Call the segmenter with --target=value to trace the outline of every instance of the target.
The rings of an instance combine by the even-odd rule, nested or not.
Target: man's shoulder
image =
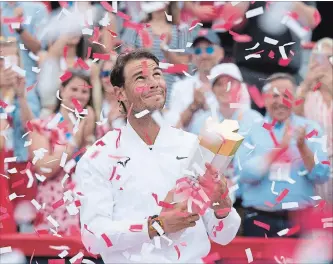
[[[321,129],[320,125],[316,122],[314,121],[301,116],[295,115],[293,116],[295,117],[293,117],[296,123],[295,125],[300,126],[307,126],[309,130],[310,128],[312,129],[321,130]]]
[[[260,122],[262,123],[264,118],[258,111],[251,109],[247,109],[244,114],[244,118],[247,119],[251,118],[249,119],[251,120],[245,120],[247,121],[251,121],[255,123],[259,123]]]
[[[47,12],[47,8],[46,7],[43,3],[37,2],[22,2],[21,4],[24,10],[30,12],[28,11],[33,12],[38,12],[42,11],[43,12]]]

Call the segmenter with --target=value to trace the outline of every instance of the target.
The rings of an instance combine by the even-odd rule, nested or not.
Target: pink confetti
[[[89,37],[89,41],[94,42],[98,42],[100,34],[99,27],[94,27],[93,35],[90,39]]]
[[[5,108],[9,105],[0,99],[0,107],[5,109]]]
[[[221,258],[219,253],[217,252],[213,252],[215,253],[212,253],[203,258],[202,257],[202,261],[206,264],[216,263],[214,262],[221,259]]]
[[[266,123],[266,121],[263,125],[264,128],[269,131],[272,129],[272,124]]]
[[[95,53],[93,53],[93,58],[95,59],[106,60],[110,60],[110,54]]]
[[[216,231],[219,232],[223,229],[224,225],[222,220],[220,220],[217,227],[216,226]]]
[[[174,245],[174,247],[177,253],[177,258],[179,261],[180,255],[180,251],[178,246],[176,245]]]
[[[172,209],[174,206],[172,204],[162,201],[158,201],[158,197],[157,194],[153,193],[152,194],[153,198],[154,198],[157,205],[167,209]]]
[[[131,20],[131,17],[128,15],[122,12],[118,11],[117,14],[120,18],[122,18],[127,21]]]
[[[166,38],[166,34],[164,32],[162,35],[161,33],[160,40],[164,41],[163,40]]]
[[[300,98],[302,99],[299,99],[295,101],[295,105],[297,106],[303,103],[304,103],[304,99]]]
[[[264,106],[264,101],[262,96],[258,88],[257,87],[253,85],[253,86],[248,87],[248,91],[255,104],[260,108],[263,108]]]
[[[230,30],[229,29],[229,33],[233,36],[233,40],[240,43],[245,43],[250,42],[252,41],[252,37],[248,35],[244,34],[244,35],[239,34]]]
[[[148,74],[148,65],[147,61],[142,61],[141,66],[142,64],[142,70],[143,76],[147,76]]]
[[[80,207],[81,205],[81,204],[80,200],[76,200],[74,203],[76,207]]]
[[[48,264],[65,264],[65,259],[48,259]]]
[[[125,28],[131,28],[137,31],[141,31],[144,27],[144,25],[137,23],[135,23],[131,21],[124,21],[123,26]]]
[[[283,104],[289,108],[292,108],[292,104],[291,103],[288,99],[284,98],[283,97],[282,102]]]
[[[24,18],[22,17],[3,17],[3,21],[1,21],[5,24],[19,23],[23,23],[24,22]]]
[[[294,98],[290,91],[286,89],[285,92],[284,92],[287,97],[291,100],[295,99]]]
[[[321,163],[325,165],[329,165],[329,167],[331,163],[329,162],[331,161],[326,160],[321,162]]]
[[[272,208],[276,206],[268,201],[265,201],[264,204],[269,207]]]
[[[111,37],[117,37],[118,36],[117,33],[114,32],[110,30],[107,31],[113,36]]]
[[[271,50],[268,55],[269,58],[274,59],[275,53]]]
[[[99,140],[96,142],[96,146],[103,146],[106,144],[102,141],[104,140]]]
[[[66,71],[60,78],[61,82],[65,82],[66,81],[72,77],[72,73],[68,71]]]
[[[88,227],[85,223],[84,225],[84,229],[88,231],[90,233],[94,235],[94,233],[88,229]]]
[[[322,84],[323,83],[319,82],[314,86],[313,91],[319,90],[318,89],[320,88]]]
[[[317,26],[320,24],[321,20],[321,16],[318,10],[315,10],[314,15],[313,14],[314,18],[316,27]]]
[[[37,84],[37,81],[36,83],[28,87],[27,88],[27,92],[31,91]]]
[[[283,67],[284,67],[288,66],[291,61],[291,59],[287,58],[289,59],[286,59],[280,58],[278,64]]]
[[[49,230],[43,229],[39,230],[35,230],[35,232],[38,236],[43,235],[48,235],[49,232],[47,231]]]
[[[113,9],[111,5],[106,1],[101,1],[100,3],[105,10],[106,8],[106,11],[111,12],[113,11]]]
[[[183,71],[188,72],[188,65],[184,64],[176,64],[172,66],[170,66],[166,69],[161,70],[166,73],[172,74],[177,73],[183,73]]]
[[[286,236],[291,236],[299,232],[300,231],[300,227],[298,224],[297,226],[290,228],[287,233]]]
[[[116,148],[118,148],[120,143],[121,133],[122,133],[121,129],[115,128],[114,130],[118,131],[118,136],[116,140]]]
[[[268,232],[270,229],[270,225],[267,224],[256,220],[254,220],[254,224],[267,230]]]
[[[109,178],[109,182],[110,180],[111,182],[114,177],[116,172],[117,167],[115,166],[113,166],[113,168],[110,179]]]
[[[111,241],[107,236],[106,234],[102,234],[101,236],[106,243],[107,247],[109,247],[113,246],[112,242]]]
[[[56,202],[52,204],[52,208],[55,209],[59,208],[60,207],[65,204],[64,200],[62,199],[61,199]]]
[[[15,188],[23,184],[24,184],[24,179],[21,179],[21,180],[13,182],[11,186],[11,188]]]
[[[75,158],[82,154],[86,151],[86,148],[84,147],[82,148],[73,154],[72,159],[77,159]]]
[[[129,229],[131,232],[141,232],[143,228],[143,225],[141,224],[137,224],[135,225],[131,225]]]
[[[76,98],[72,98],[72,102],[76,110],[80,113],[84,112],[83,111],[83,109],[80,103]]]
[[[180,245],[186,247],[187,245],[187,243],[185,242],[180,242]]]
[[[153,44],[153,41],[149,34],[149,32],[145,30],[141,30],[140,32],[139,30],[139,34],[142,40],[143,46],[146,48],[151,48]]]
[[[82,58],[78,58],[77,62],[80,67],[84,70],[89,70],[90,68],[88,64],[84,61],[83,62]]]
[[[284,199],[289,192],[289,190],[288,189],[284,189],[279,195],[276,199],[276,202],[279,203]]]
[[[314,136],[318,136],[318,131],[314,129],[312,131],[308,133],[305,137],[308,139],[313,137]]]

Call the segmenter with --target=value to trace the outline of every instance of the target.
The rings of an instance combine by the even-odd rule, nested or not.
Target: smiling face
[[[78,77],[75,77],[71,80],[70,80],[68,84],[60,88],[60,94],[64,104],[69,107],[73,109],[74,109],[74,106],[71,99],[75,98],[78,100],[83,108],[88,104],[91,94],[90,88],[86,88],[89,84],[84,80]]]
[[[135,59],[131,60],[125,65],[123,74],[125,82],[124,85],[117,90],[119,100],[124,102],[127,109],[129,109],[133,103],[132,109],[133,113],[138,113],[146,109],[152,112],[156,110],[162,110],[164,106],[166,98],[166,84],[161,70],[154,60],[143,58],[141,59]]]
[[[279,79],[272,81],[270,84],[270,88],[265,95],[265,106],[267,111],[272,119],[276,119],[277,121],[282,122],[286,120],[291,115],[292,111],[293,110],[283,103],[283,98],[289,99],[285,92],[286,92],[287,89],[290,93],[290,94],[294,94],[294,86],[292,82],[290,80],[286,79]]]

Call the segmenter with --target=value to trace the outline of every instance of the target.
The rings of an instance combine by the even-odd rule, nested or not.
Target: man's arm
[[[310,29],[314,29],[318,24],[317,20],[316,21],[316,17],[317,15],[319,19],[318,21],[320,21],[320,15],[318,10],[314,7],[306,4],[302,2],[294,2],[294,5],[293,10],[299,15],[300,19],[301,22],[306,26],[310,27]]]
[[[41,50],[42,46],[40,41],[29,33],[28,31],[23,28],[22,27],[21,31],[18,31],[20,36],[21,41],[22,41],[26,48],[35,54],[36,54]]]
[[[118,221],[113,221],[114,199],[114,191],[111,183],[90,161],[83,157],[78,164],[76,170],[76,175],[78,176],[79,186],[82,195],[81,202],[82,206],[80,212],[80,219],[82,232],[82,240],[84,245],[88,251],[94,254],[99,254],[105,250],[117,252],[118,251],[124,251],[130,248],[139,246],[146,242],[150,242],[148,227],[148,219],[143,219],[133,220],[129,218],[128,220]],[[142,225],[142,232],[130,232],[131,225]],[[105,239],[109,239],[113,245],[111,246],[106,243]]]
[[[234,208],[231,208],[231,211],[228,216],[222,219],[218,219],[215,215],[213,210],[209,208],[206,212],[202,218],[206,228],[208,234],[211,240],[217,243],[222,245],[226,245],[232,241],[235,237],[239,229],[241,221],[241,219],[237,212]],[[223,224],[223,227],[221,231],[216,231],[214,227],[220,226],[221,220]]]

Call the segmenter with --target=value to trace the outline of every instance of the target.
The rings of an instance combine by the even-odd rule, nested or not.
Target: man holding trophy
[[[225,178],[220,174],[228,165],[243,138],[236,133],[237,125],[234,121],[218,124],[214,119],[208,120],[201,137],[167,126],[159,113],[164,107],[166,95],[166,85],[157,57],[144,50],[137,50],[119,56],[111,75],[111,82],[117,91],[118,99],[127,115],[127,125],[120,129],[111,131],[89,149],[77,165],[76,174],[78,176],[82,207],[80,213],[83,244],[92,254],[101,254],[105,263],[201,263],[210,250],[210,240],[226,246],[235,237],[240,225],[240,217],[232,206],[228,193]]]

